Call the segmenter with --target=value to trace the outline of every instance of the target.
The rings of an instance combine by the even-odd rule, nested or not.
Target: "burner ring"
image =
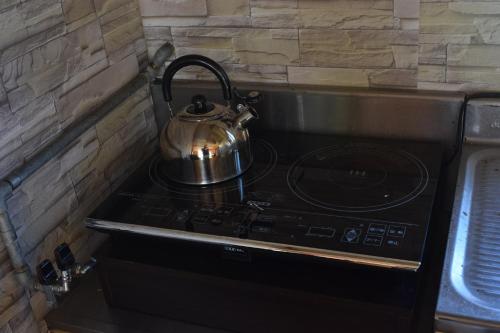
[[[409,202],[422,193],[428,185],[429,179],[429,173],[424,163],[415,156],[403,150],[389,150],[386,146],[380,145],[351,144],[343,146],[328,146],[308,153],[302,156],[291,165],[287,173],[287,183],[290,190],[300,199],[314,206],[329,210],[345,212],[366,212],[379,211],[399,206]],[[418,179],[416,183],[407,193],[388,202],[362,205],[338,204],[322,200],[306,189],[303,188],[300,184],[305,172],[302,166],[308,161],[315,157],[321,161],[330,158],[335,158],[341,155],[346,155],[352,153],[361,153],[380,157],[386,155],[391,155],[392,158],[396,157],[413,168]],[[371,175],[372,179],[372,183],[364,184],[357,186],[355,177],[340,180],[341,184],[337,184],[335,177],[331,179],[333,170],[329,172],[328,180],[332,181],[334,185],[341,186],[344,190],[349,186],[351,190],[359,191],[379,186],[387,179],[388,173],[384,168],[379,174]],[[361,175],[365,176],[363,169],[353,169],[349,171],[354,173],[354,176]],[[390,198],[391,194],[384,194],[383,198]]]
[[[256,146],[255,150],[260,150],[259,157],[266,156],[263,158],[266,162],[265,166],[256,174],[251,174],[252,165],[243,175],[217,184],[203,185],[204,186],[195,185],[190,185],[180,184],[170,180],[166,176],[161,174],[161,164],[163,160],[160,156],[152,160],[149,169],[149,174],[150,178],[155,184],[172,193],[183,195],[195,196],[199,196],[201,192],[205,194],[214,194],[222,192],[237,191],[241,190],[242,186],[248,186],[255,183],[268,175],[273,170],[277,163],[278,155],[274,147],[268,142],[264,140],[257,140],[252,143]]]

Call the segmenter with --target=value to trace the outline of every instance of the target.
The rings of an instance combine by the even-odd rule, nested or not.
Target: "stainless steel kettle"
[[[237,106],[237,112],[233,111],[230,106],[232,95],[231,83],[226,73],[221,66],[209,58],[199,55],[186,55],[174,60],[166,69],[163,76],[163,94],[169,108],[171,119],[160,133],[160,145],[162,156],[165,161],[165,168],[166,174],[172,181],[193,185],[203,185],[221,182],[239,176],[249,168],[253,160],[249,133],[246,127],[249,121],[258,117],[256,111],[243,98],[243,103]],[[204,67],[212,72],[220,82],[226,106],[207,101],[203,95],[194,96],[190,105],[184,107],[174,115],[171,104],[172,98],[171,84],[175,73],[185,67],[193,65]],[[249,94],[250,99],[257,99],[258,93]]]

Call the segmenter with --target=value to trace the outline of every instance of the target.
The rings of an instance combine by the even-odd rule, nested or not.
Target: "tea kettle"
[[[224,69],[217,63],[209,58],[199,55],[187,55],[178,58],[171,63],[164,72],[162,85],[164,97],[170,112],[170,120],[160,133],[160,144],[161,152],[164,162],[165,173],[169,179],[180,183],[194,185],[204,185],[222,182],[243,174],[251,166],[253,159],[249,134],[247,126],[250,120],[258,118],[258,114],[250,104],[257,102],[260,97],[259,93],[253,92],[246,97],[241,97],[242,103],[238,104],[236,112],[231,109],[230,104],[232,97],[231,83]],[[172,99],[172,92],[171,88],[172,80],[177,71],[191,65],[204,67],[212,72],[220,82],[224,99],[228,105],[222,105],[207,101],[205,97],[200,94],[193,97],[190,105],[184,107],[174,115],[171,103]]]

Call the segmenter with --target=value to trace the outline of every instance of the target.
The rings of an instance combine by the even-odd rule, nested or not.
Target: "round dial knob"
[[[358,232],[354,229],[350,229],[345,235],[346,240],[349,242],[353,241],[354,240],[358,237]]]

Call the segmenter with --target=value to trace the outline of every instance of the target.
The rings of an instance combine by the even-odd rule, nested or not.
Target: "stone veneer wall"
[[[434,90],[500,90],[500,0],[480,1],[470,0],[458,1],[442,0],[438,1],[430,0],[422,0],[421,5],[420,36],[419,65],[419,88]]]
[[[442,90],[484,89],[498,89],[500,85],[500,0],[481,1],[421,0],[230,0],[139,0],[149,54],[152,55],[159,45],[166,40],[174,42],[177,56],[192,53],[201,53],[223,63],[233,80],[242,81],[343,86],[437,89]],[[209,78],[204,71],[190,70],[184,72],[183,78]]]
[[[147,60],[145,43],[137,0],[0,0],[0,179],[42,148],[62,131],[103,101],[137,75]],[[43,258],[53,258],[52,252],[56,245],[64,241],[69,243],[78,258],[86,258],[100,239],[92,236],[83,226],[83,219],[136,165],[155,145],[156,128],[149,89],[144,86],[93,127],[76,140],[59,156],[50,161],[22,184],[8,201],[9,211],[18,235],[21,248],[32,270]],[[45,295],[38,292],[28,296],[18,284],[4,248],[0,243],[0,332],[26,332],[47,331],[42,319],[47,311]]]
[[[172,40],[176,48],[176,56],[192,53],[200,53],[223,63],[234,80],[281,83],[351,86],[384,86],[415,87],[417,74],[418,36],[418,6],[413,5],[413,0],[211,0],[140,0],[145,33],[150,55],[163,40]]]

